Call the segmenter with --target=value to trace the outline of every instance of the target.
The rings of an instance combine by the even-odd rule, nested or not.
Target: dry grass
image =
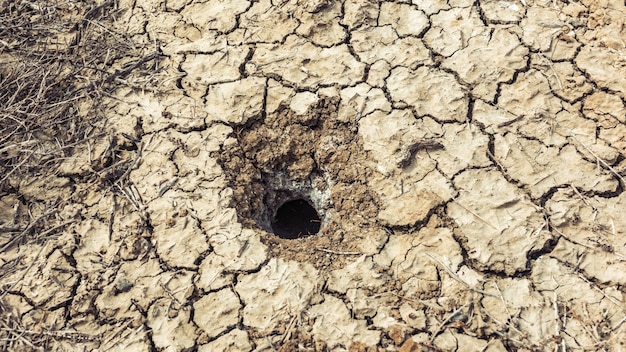
[[[111,29],[116,15],[120,10],[115,1],[107,1],[96,6],[88,2],[47,0],[34,2],[6,0],[0,0],[0,192],[14,187],[11,181],[17,175],[36,175],[53,172],[58,163],[72,152],[72,148],[102,134],[102,114],[99,110],[99,100],[118,84],[118,79],[152,64],[159,55],[152,53],[147,55],[133,43],[132,39]]]
[[[99,138],[108,138],[101,99],[121,86],[128,85],[127,77],[131,75],[145,77],[147,73],[154,73],[160,55],[151,47],[137,43],[135,39],[115,29],[116,17],[124,12],[117,1],[37,0],[0,0],[0,197],[10,194],[19,194],[19,184],[26,179],[35,179],[55,174],[59,165],[83,144]],[[58,203],[56,199],[38,206],[46,216],[34,216],[28,211],[29,216],[18,224],[0,224],[0,256],[14,246],[26,242],[46,242],[50,236],[37,235],[58,232],[64,223],[54,216]],[[35,333],[22,326],[2,299],[11,288],[0,287],[0,346],[0,350],[28,350],[45,348],[51,339],[73,337],[66,334],[60,337],[44,331]],[[15,269],[9,269],[10,263],[0,259],[0,279]],[[94,174],[72,180],[87,183],[98,175]],[[36,200],[22,199],[27,210]]]

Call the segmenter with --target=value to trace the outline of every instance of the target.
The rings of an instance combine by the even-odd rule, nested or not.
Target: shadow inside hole
[[[321,221],[317,212],[310,203],[302,199],[297,199],[286,202],[277,209],[276,214],[271,224],[272,229],[275,234],[281,238],[286,239],[295,239],[317,234],[321,225]]]

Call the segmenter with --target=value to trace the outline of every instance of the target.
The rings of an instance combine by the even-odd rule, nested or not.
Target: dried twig
[[[610,165],[596,154],[588,147],[581,141],[578,139],[573,131],[571,131],[570,136],[575,140],[589,153],[601,164],[605,167],[618,178],[621,182],[622,186],[626,186],[626,180],[622,177],[620,173],[618,172]]]
[[[411,164],[416,152],[421,149],[427,149],[431,150],[438,149],[444,149],[444,145],[434,140],[435,139],[418,138],[402,146],[398,157],[396,163],[399,168],[406,168]]]
[[[9,292],[13,290],[17,284],[23,281],[27,274],[37,261],[38,258],[46,247],[49,242],[45,242],[41,247],[37,254],[35,256],[33,260],[29,265],[24,271],[19,279],[14,282],[9,289],[4,291],[0,296],[0,300]],[[40,237],[45,238],[49,234],[56,230],[69,224],[75,222],[75,220],[70,220],[49,229],[41,234]]]
[[[42,220],[56,213],[59,210],[55,207],[47,212],[40,216],[29,224],[24,230],[22,230],[20,234],[12,237],[12,239],[7,242],[1,249],[0,247],[0,253],[4,252],[14,244],[26,236],[33,228],[37,224]]]
[[[594,283],[587,279],[583,274],[579,272],[578,275],[580,278],[601,294],[608,300],[613,303],[616,307],[623,307],[623,302],[620,302],[616,299],[608,295],[600,288]]]
[[[497,231],[499,232],[502,231],[490,223],[485,219],[479,215],[475,212],[466,207],[456,200],[455,199],[454,204],[456,204],[471,214],[475,217],[480,220],[487,225]]]
[[[439,259],[429,253],[425,253],[429,258],[437,263],[445,269],[449,274],[452,278],[461,283],[472,291],[486,295],[496,297],[498,297],[498,295],[478,289],[477,289],[473,287],[468,283],[459,277],[449,266],[444,263]]]
[[[445,325],[446,325],[450,322],[456,317],[461,316],[463,313],[463,309],[471,304],[471,301],[449,314],[441,323],[438,327],[432,334],[430,341],[431,344],[433,344],[436,338],[442,331]]]
[[[39,350],[43,350],[43,348],[39,348],[36,346],[30,341],[26,339],[23,335],[25,334],[24,331],[21,331],[17,329],[13,328],[8,325],[3,321],[0,320],[0,322],[5,328],[1,330],[5,331],[14,336],[16,340],[19,340],[34,349]]]
[[[358,252],[352,252],[346,251],[348,252],[338,251],[332,250],[324,248],[316,247],[315,249],[323,252],[338,255],[362,255],[362,253]]]

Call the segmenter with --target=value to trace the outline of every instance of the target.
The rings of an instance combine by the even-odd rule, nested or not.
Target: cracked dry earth
[[[39,214],[50,199],[79,199],[60,204],[55,215],[60,224],[47,242],[15,245],[3,238],[2,266],[11,267],[1,278],[2,303],[31,336],[44,337],[50,350],[201,351],[621,351],[626,349],[626,199],[624,176],[626,172],[626,6],[622,0],[422,0],[390,2],[371,0],[207,0],[124,0],[119,2],[118,29],[161,50],[166,80],[155,89],[121,88],[105,99],[104,113],[111,135],[75,152],[57,171],[44,177],[14,181],[14,192],[0,195],[0,222],[17,223],[29,213]],[[294,239],[282,238],[272,233],[280,205],[298,198],[313,206],[319,215],[319,233]],[[128,183],[116,188],[72,183],[107,158],[124,161],[125,169],[101,168],[104,184],[128,176]],[[25,201],[43,204],[26,210]]]

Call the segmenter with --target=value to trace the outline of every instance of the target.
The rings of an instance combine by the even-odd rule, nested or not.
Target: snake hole
[[[271,223],[272,232],[281,238],[286,239],[296,239],[305,237],[319,233],[321,224],[321,220],[319,215],[315,208],[305,199],[293,199],[285,202],[278,207]]]

